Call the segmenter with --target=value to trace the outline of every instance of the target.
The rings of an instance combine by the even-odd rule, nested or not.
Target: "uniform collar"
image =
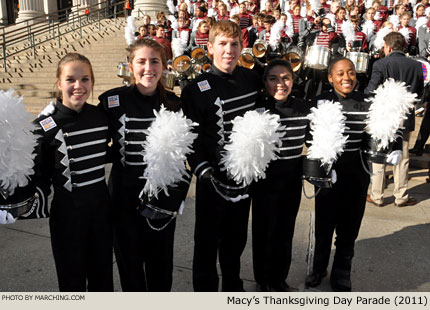
[[[212,65],[211,68],[210,72],[213,74],[222,78],[229,79],[234,79],[235,74],[237,70],[237,65],[235,68],[232,73],[233,74],[226,73],[220,70],[214,65]]]
[[[64,105],[63,104],[61,99],[57,99],[56,107],[61,113],[65,115],[76,116],[87,109],[87,103],[84,103],[83,107],[82,107],[81,111],[78,112],[72,109],[71,109]]]

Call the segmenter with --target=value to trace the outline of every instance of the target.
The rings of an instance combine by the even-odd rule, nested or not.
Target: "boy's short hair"
[[[214,45],[215,40],[218,35],[223,35],[230,38],[238,38],[241,46],[242,48],[243,44],[242,33],[240,27],[235,23],[229,20],[220,20],[215,23],[212,27],[209,33],[209,42]]]
[[[263,20],[263,24],[264,23],[274,24],[276,21],[275,17],[271,15],[266,15]]]

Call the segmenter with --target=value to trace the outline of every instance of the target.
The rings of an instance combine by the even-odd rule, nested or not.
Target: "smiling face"
[[[208,42],[208,49],[209,53],[213,55],[213,61],[216,68],[223,72],[231,74],[233,71],[236,65],[242,49],[240,42],[239,37],[231,38],[221,34],[216,36],[213,44],[210,42]]]
[[[346,60],[341,60],[335,63],[332,67],[328,77],[329,82],[333,85],[335,91],[344,97],[353,91],[355,87],[357,82],[356,77],[356,72],[353,64],[351,61],[344,59]]]
[[[160,53],[155,49],[148,46],[143,46],[136,50],[132,59],[131,63],[129,64],[130,72],[135,76],[136,84],[138,89],[142,94],[150,96],[154,93],[157,87],[157,84],[160,79],[162,75],[163,69],[163,65]]]
[[[279,65],[275,65],[270,71],[267,75],[266,79],[264,82],[266,90],[268,94],[276,99],[277,101],[284,102],[288,99],[288,97],[291,92],[293,85],[293,73],[289,71],[286,67]]]
[[[91,69],[89,64],[79,61],[70,61],[72,62],[65,63],[63,67],[57,83],[57,85],[62,95],[63,105],[75,111],[79,112],[88,98],[93,88],[93,82],[91,78]]]

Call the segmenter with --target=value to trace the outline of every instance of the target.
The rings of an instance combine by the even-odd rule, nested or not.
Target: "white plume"
[[[177,30],[178,28],[178,22],[176,18],[175,18],[171,20],[171,27],[172,29]],[[169,17],[172,16],[171,14]]]
[[[366,9],[372,6],[373,0],[366,0],[365,3],[365,7]]]
[[[192,9],[193,7],[190,1],[191,0],[184,0],[184,1],[187,5],[187,9],[189,14],[193,13],[192,12]]]
[[[425,10],[425,16],[428,16],[430,13],[430,7],[427,7]]]
[[[284,26],[283,22],[279,20],[280,21],[275,22],[271,28],[270,32],[269,43],[272,49],[272,51],[276,50],[277,45],[279,44],[279,40],[281,39],[281,32],[284,28]]]
[[[328,18],[330,21],[332,26],[334,27],[336,24],[336,18],[335,14],[331,13],[329,13],[325,15],[325,18]]]
[[[368,100],[372,103],[366,120],[367,126],[367,130],[374,140],[379,142],[378,145],[379,150],[386,148],[388,145],[396,139],[396,131],[400,128],[407,116],[406,116],[414,106],[413,104],[417,99],[417,94],[408,92],[406,84],[403,82],[396,82],[393,78],[389,78],[373,92],[376,95]]]
[[[399,16],[394,14],[389,16],[388,21],[392,23],[393,24],[393,28],[396,29],[399,27],[400,21]]]
[[[346,43],[347,42],[352,42],[356,40],[355,32],[353,23],[351,21],[347,20],[342,23],[342,34],[344,35]]]
[[[374,40],[371,44],[375,49],[380,50],[384,45],[384,37],[389,33],[393,31],[393,30],[387,27],[383,27],[385,28],[381,28],[377,33]]]
[[[171,14],[173,14],[177,11],[176,8],[173,3],[173,0],[167,0],[167,2],[166,3],[169,10]]]
[[[382,15],[379,11],[376,11],[374,16],[374,20],[376,21],[380,21],[381,20],[383,16]]]
[[[155,119],[146,131],[147,136],[146,140],[143,144],[144,149],[143,154],[143,162],[147,165],[143,176],[147,180],[143,190],[147,195],[158,197],[158,192],[163,190],[168,197],[168,186],[173,186],[182,180],[186,170],[185,162],[187,154],[192,153],[191,144],[198,134],[192,133],[192,127],[198,125],[185,117],[182,111],[176,112],[167,111],[163,105],[158,113],[154,109]]]
[[[409,43],[409,39],[410,41],[409,34],[410,32],[408,28],[404,27],[405,28],[400,29],[398,32],[402,34],[404,36],[406,43],[410,44]]]
[[[232,16],[236,14],[239,14],[239,8],[240,7],[237,6],[233,7],[230,11],[230,16]]]
[[[317,14],[321,7],[321,3],[320,0],[309,0],[309,4],[310,4],[312,10]]]
[[[265,9],[265,5],[267,1],[268,0],[261,0],[260,3],[260,11],[266,10]],[[230,16],[232,16],[231,13]]]
[[[28,177],[34,173],[33,169],[34,163],[33,161],[35,156],[33,152],[37,142],[37,136],[32,133],[36,128],[31,122],[32,117],[25,109],[23,102],[23,97],[14,96],[14,89],[7,91],[0,91],[0,187],[11,195],[14,193],[15,188],[28,185]]]
[[[179,32],[179,38],[176,38],[172,39],[172,50],[175,57],[182,55],[183,55],[188,43],[189,32],[184,30],[184,31]]]
[[[415,24],[415,27],[417,30],[418,31],[420,27],[421,27],[427,24],[427,17],[423,16],[423,17],[418,18]]]
[[[326,100],[318,100],[318,106],[311,109],[311,112],[308,116],[310,123],[311,133],[313,137],[313,140],[308,142],[312,145],[308,148],[308,158],[320,160],[322,165],[326,165],[331,166],[333,163],[343,151],[348,137],[344,135],[346,127],[345,124],[346,117],[342,114],[342,107],[340,103]]]
[[[214,9],[213,8],[209,8],[208,11],[207,17],[208,16],[209,17],[216,16],[216,13]]]
[[[129,45],[133,44],[136,40],[135,31],[136,33],[135,19],[133,16],[129,16],[127,19],[127,24],[124,30],[125,30],[125,39],[128,45]]]
[[[230,139],[231,143],[225,146],[226,151],[223,155],[221,162],[225,167],[237,184],[249,185],[254,180],[261,178],[265,179],[265,171],[268,166],[270,161],[277,158],[276,152],[278,152],[281,142],[280,138],[286,133],[281,131],[285,128],[280,125],[280,120],[279,115],[270,114],[266,112],[262,113],[255,111],[247,111],[243,117],[236,117],[233,121],[233,127]]]
[[[362,25],[362,32],[366,34],[367,40],[369,42],[375,34],[374,29],[375,31],[375,26],[373,22],[374,21],[368,20]]]

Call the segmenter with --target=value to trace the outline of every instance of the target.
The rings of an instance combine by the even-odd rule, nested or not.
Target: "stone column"
[[[166,4],[166,0],[135,0],[134,3],[134,10],[132,11],[132,15],[136,17],[139,15],[139,9],[140,11],[140,17],[142,17],[142,14],[150,15],[151,16],[151,20],[156,20],[156,16],[157,12],[162,11],[164,11],[167,17],[170,14],[168,8]]]
[[[6,0],[0,0],[0,25],[7,25],[8,23],[7,11],[7,7]]]
[[[43,0],[19,0],[19,7],[18,18],[16,19],[16,23],[30,19],[37,17],[41,17],[44,15],[44,11]]]
[[[44,4],[44,13],[47,14],[49,14],[58,11],[57,1],[45,0],[43,0]]]

